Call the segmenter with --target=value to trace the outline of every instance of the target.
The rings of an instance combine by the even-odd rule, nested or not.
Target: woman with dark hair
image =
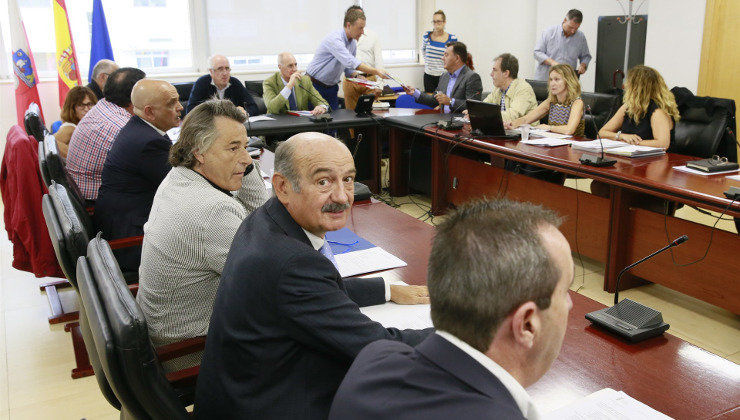
[[[61,117],[62,124],[58,131],[54,135],[57,142],[57,146],[60,154],[63,158],[66,158],[69,143],[72,135],[78,123],[97,102],[96,94],[90,89],[83,86],[75,86],[68,92],[61,111]]]
[[[444,72],[443,56],[447,44],[458,41],[457,36],[445,32],[446,16],[442,10],[437,10],[433,16],[433,30],[425,32],[422,38],[422,46],[421,51],[425,61],[424,80],[424,91],[428,93],[433,92],[438,86],[440,77]]]

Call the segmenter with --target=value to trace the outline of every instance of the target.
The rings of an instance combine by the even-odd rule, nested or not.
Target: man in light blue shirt
[[[413,96],[417,102],[432,107],[440,106],[444,113],[460,112],[466,109],[466,101],[470,99],[481,100],[482,82],[480,76],[466,65],[468,55],[466,45],[460,42],[452,42],[447,45],[443,57],[444,67],[446,72],[441,75],[440,80],[434,95],[427,94],[410,86],[404,86],[406,93]]]
[[[548,81],[550,67],[560,63],[568,64],[576,71],[579,76],[585,72],[592,57],[590,54],[585,35],[578,31],[583,18],[582,13],[576,9],[571,9],[567,14],[561,25],[556,25],[544,30],[536,45],[534,52],[534,57],[538,63],[534,79]]]
[[[342,73],[347,77],[356,77],[361,72],[383,78],[389,78],[383,69],[377,69],[356,59],[357,41],[364,32],[366,17],[361,9],[350,8],[345,14],[343,29],[332,32],[322,41],[307,69],[307,73],[313,82],[314,86],[324,99],[328,101],[331,110],[338,108],[338,83],[340,82]]]

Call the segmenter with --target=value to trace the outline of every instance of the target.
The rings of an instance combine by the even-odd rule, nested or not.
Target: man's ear
[[[276,172],[272,178],[272,182],[273,190],[280,201],[284,203],[287,198],[288,193],[292,190],[292,186],[288,180],[283,174]]]
[[[541,324],[540,313],[535,303],[529,300],[516,308],[512,314],[512,335],[515,342],[519,345],[527,349],[531,349],[534,345],[537,336],[541,334]]]
[[[200,153],[199,150],[196,150],[192,152],[197,161],[202,165],[203,163],[204,165],[204,158],[203,154]]]

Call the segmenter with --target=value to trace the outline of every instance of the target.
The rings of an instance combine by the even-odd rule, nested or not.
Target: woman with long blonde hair
[[[523,124],[530,124],[539,120],[548,114],[547,124],[540,124],[538,128],[558,133],[583,137],[585,128],[584,113],[584,103],[580,97],[581,91],[581,86],[573,68],[567,64],[558,64],[551,67],[549,74],[549,96],[537,107],[525,115],[511,122],[506,124],[506,128],[516,128]]]
[[[629,70],[627,77],[623,99],[623,104],[615,114],[598,133],[601,137],[625,142],[629,144],[664,148],[669,149],[673,145],[675,124],[680,118],[674,96],[668,89],[663,78],[655,69],[642,65],[638,65]]]

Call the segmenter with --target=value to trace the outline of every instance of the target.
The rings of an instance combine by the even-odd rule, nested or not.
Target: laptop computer
[[[471,134],[481,137],[493,137],[505,139],[520,139],[521,133],[517,130],[505,130],[503,124],[500,105],[470,99],[466,101],[466,105],[469,115],[471,127]]]

